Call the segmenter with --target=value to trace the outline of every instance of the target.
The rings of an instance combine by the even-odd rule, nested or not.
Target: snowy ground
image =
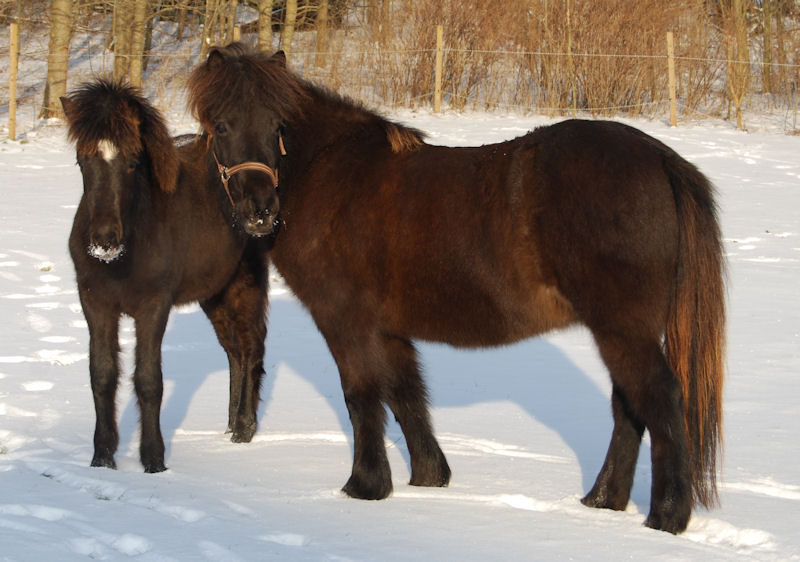
[[[472,352],[431,345],[420,346],[431,391],[436,430],[454,473],[449,489],[409,488],[406,447],[397,425],[389,425],[387,442],[396,493],[384,502],[363,502],[344,497],[339,491],[350,472],[352,434],[333,361],[308,315],[277,279],[272,286],[270,326],[259,430],[252,444],[231,444],[225,435],[227,396],[226,361],[207,321],[195,306],[174,311],[164,344],[165,397],[162,416],[169,471],[158,475],[143,474],[138,459],[138,417],[127,373],[118,399],[121,439],[117,471],[90,468],[94,414],[88,382],[88,335],[78,302],[66,242],[82,181],[61,127],[54,124],[25,133],[23,142],[0,142],[0,366],[0,560],[80,560],[86,558],[148,560],[623,560],[800,560],[800,440],[797,435],[800,358],[800,138],[771,133],[745,134],[717,122],[669,128],[659,122],[633,122],[670,145],[709,175],[719,188],[723,231],[729,259],[729,370],[725,395],[726,448],[719,510],[696,512],[686,533],[677,537],[642,527],[649,503],[649,448],[643,448],[629,510],[623,513],[593,510],[578,503],[600,469],[611,429],[608,377],[586,332],[576,329],[502,349]],[[542,118],[479,114],[438,116],[403,111],[394,116],[428,132],[432,143],[454,145],[479,144],[514,137],[547,120]],[[128,321],[122,334],[125,364],[129,373],[133,335]],[[171,116],[175,133],[194,131],[181,114]]]

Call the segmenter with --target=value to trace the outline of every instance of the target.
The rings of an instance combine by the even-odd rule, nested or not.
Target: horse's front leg
[[[230,384],[228,432],[232,433],[231,442],[251,442],[257,428],[257,410],[260,397],[261,382],[264,374],[263,361],[265,348],[267,296],[266,278],[267,266],[262,254],[249,253],[240,264],[237,274],[223,292],[200,304],[212,323],[220,343],[227,353],[230,369]]]
[[[392,491],[391,473],[384,442],[385,410],[382,399],[389,391],[383,376],[386,367],[383,352],[379,344],[380,336],[373,332],[364,330],[364,324],[355,320],[345,323],[331,321],[329,325],[318,320],[317,324],[326,340],[339,369],[344,396],[353,428],[354,440],[354,457],[351,475],[342,490],[353,498],[374,500],[386,498]]]
[[[146,473],[154,473],[166,470],[164,459],[165,448],[160,426],[160,412],[163,393],[163,384],[161,366],[161,346],[170,310],[170,303],[163,302],[147,307],[145,311],[135,317],[136,337],[136,365],[134,375],[134,384],[141,416],[140,459]]]
[[[96,415],[96,422],[94,436],[94,454],[90,466],[116,469],[114,457],[119,441],[116,417],[115,399],[119,376],[118,359],[119,346],[118,339],[118,324],[119,316],[116,311],[103,308],[99,310],[82,297],[82,305],[89,329],[90,339],[89,363],[90,379]]]

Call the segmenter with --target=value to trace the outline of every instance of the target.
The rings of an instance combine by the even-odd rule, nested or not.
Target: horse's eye
[[[224,134],[227,132],[227,128],[224,123],[219,122],[221,123],[216,123],[214,127],[216,133],[220,134]]]
[[[138,167],[139,163],[140,163],[138,158],[130,158],[127,163],[128,171],[133,171]]]

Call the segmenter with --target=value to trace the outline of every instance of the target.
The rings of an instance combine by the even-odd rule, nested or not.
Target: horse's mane
[[[276,112],[281,120],[287,121],[304,115],[303,106],[313,100],[322,100],[327,105],[333,105],[359,113],[361,119],[379,124],[394,153],[415,150],[423,144],[424,134],[417,130],[388,120],[365,108],[361,104],[301,78],[287,68],[282,51],[272,55],[250,49],[242,43],[237,42],[212,50],[206,63],[199,66],[192,72],[188,82],[190,111],[200,122],[206,131],[212,132],[213,116],[232,104],[237,104],[244,100],[254,100]]]
[[[98,78],[81,85],[61,99],[68,125],[68,139],[75,143],[77,151],[88,154],[96,154],[101,140],[111,141],[122,154],[129,155],[146,151],[152,163],[154,177],[161,189],[168,192],[174,190],[178,172],[178,159],[167,128],[161,115],[137,89],[120,81],[104,78]]]

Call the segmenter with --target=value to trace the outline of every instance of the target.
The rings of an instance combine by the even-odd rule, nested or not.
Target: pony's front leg
[[[136,337],[136,365],[134,375],[134,384],[141,416],[140,459],[146,473],[154,473],[166,470],[164,459],[165,448],[160,426],[160,412],[163,393],[163,384],[161,366],[161,346],[170,308],[169,303],[158,303],[135,317]]]
[[[82,297],[82,303],[90,334],[89,361],[90,379],[96,415],[96,422],[94,436],[94,454],[90,466],[116,469],[114,457],[119,441],[116,419],[115,399],[119,376],[118,359],[119,346],[118,339],[118,314],[114,311],[94,311],[92,306]]]

